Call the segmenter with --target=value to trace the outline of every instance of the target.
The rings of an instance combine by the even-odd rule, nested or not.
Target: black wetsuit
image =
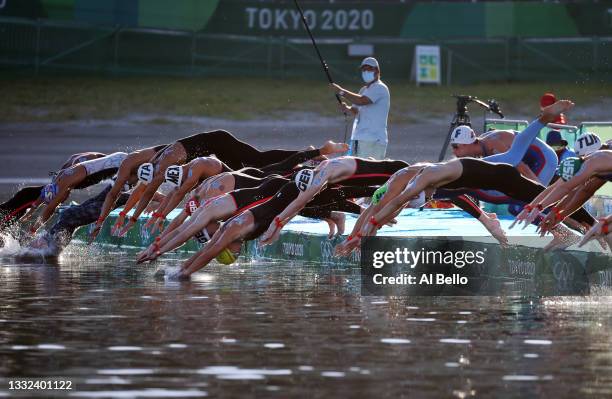
[[[185,148],[187,156],[186,163],[198,157],[214,155],[219,159],[226,163],[234,171],[247,166],[260,167],[283,161],[298,151],[284,150],[278,150],[261,151],[250,145],[238,139],[229,132],[222,130],[218,130],[196,134],[176,141]]]
[[[389,178],[392,175],[398,171],[409,166],[409,164],[404,161],[398,160],[372,160],[360,158],[355,158],[356,165],[356,169],[353,175],[336,183],[343,186],[379,186],[385,183]]]
[[[80,182],[74,186],[74,189],[84,189],[99,183],[105,180],[111,179],[117,172],[119,168],[108,168],[87,176]]]
[[[276,216],[278,216],[291,202],[297,198],[301,191],[297,187],[295,183],[292,181],[283,186],[271,199],[248,210],[254,216],[254,230],[245,237],[244,240],[252,240],[257,238],[265,232]],[[365,186],[360,188],[356,188],[352,191],[345,187],[330,188],[323,191],[316,196],[308,203],[305,211],[300,212],[301,215],[311,217],[316,211],[312,208],[330,208],[327,210],[343,210],[350,209],[350,205],[346,204],[344,198],[356,198],[360,196],[371,196],[375,188]],[[359,214],[360,208],[356,205],[352,210]],[[322,214],[329,215],[329,212],[326,211]]]
[[[462,164],[463,170],[462,175],[457,179],[440,187],[440,189],[451,190],[460,190],[471,189],[494,190],[499,191],[510,197],[528,204],[547,188],[546,187],[522,176],[519,171],[510,164],[494,163],[472,158],[463,158],[458,161]],[[572,214],[572,219],[592,225],[596,222],[594,219],[583,207]]]
[[[0,205],[0,231],[16,223],[18,219],[22,217],[26,212],[39,197],[44,186],[29,186],[21,189],[10,199]]]
[[[453,204],[467,213],[478,220],[482,213],[482,210],[472,197],[466,195],[460,194],[462,195],[453,196],[449,198],[445,197],[438,197],[434,195],[434,199],[447,199]]]
[[[256,187],[238,189],[228,193],[233,199],[237,210],[235,214],[239,213],[269,200],[275,194],[286,184],[291,181],[276,174],[265,179],[262,184]]]

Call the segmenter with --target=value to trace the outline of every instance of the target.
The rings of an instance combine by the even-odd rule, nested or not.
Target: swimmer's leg
[[[492,155],[482,159],[486,161],[496,163],[507,163],[515,167],[519,164],[525,155],[529,147],[540,131],[545,126],[538,118],[530,124],[530,125],[517,135],[515,137],[509,150],[503,153]]]

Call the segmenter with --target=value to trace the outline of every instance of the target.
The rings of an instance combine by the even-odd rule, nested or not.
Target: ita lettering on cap
[[[144,163],[139,166],[139,167],[137,171],[137,176],[139,181],[143,182],[145,184],[149,184],[153,179],[153,172],[154,168],[152,163]]]

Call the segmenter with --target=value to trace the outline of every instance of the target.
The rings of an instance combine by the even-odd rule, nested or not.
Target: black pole
[[[328,80],[330,84],[334,83],[328,66],[326,62],[323,58],[318,47],[314,37],[309,27],[305,17],[302,9],[297,0],[294,0],[294,3],[299,12],[304,26],[309,36],[325,73]],[[346,112],[343,112],[345,117],[345,128],[344,141],[346,144],[346,139],[348,127],[348,116]],[[342,105],[342,101],[336,92],[335,96],[339,104]]]
[[[327,64],[323,58],[320,52],[314,37],[310,29],[306,20],[302,9],[299,4],[297,0],[293,0],[301,16],[302,22],[309,36],[326,75],[328,79],[329,83],[334,83],[332,78]],[[338,95],[335,95],[340,103],[341,101]]]

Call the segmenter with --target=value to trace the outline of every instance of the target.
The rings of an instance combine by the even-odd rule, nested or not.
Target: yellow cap
[[[229,265],[235,262],[236,258],[234,254],[230,250],[226,248],[216,257],[216,260],[220,263],[225,265]]]

